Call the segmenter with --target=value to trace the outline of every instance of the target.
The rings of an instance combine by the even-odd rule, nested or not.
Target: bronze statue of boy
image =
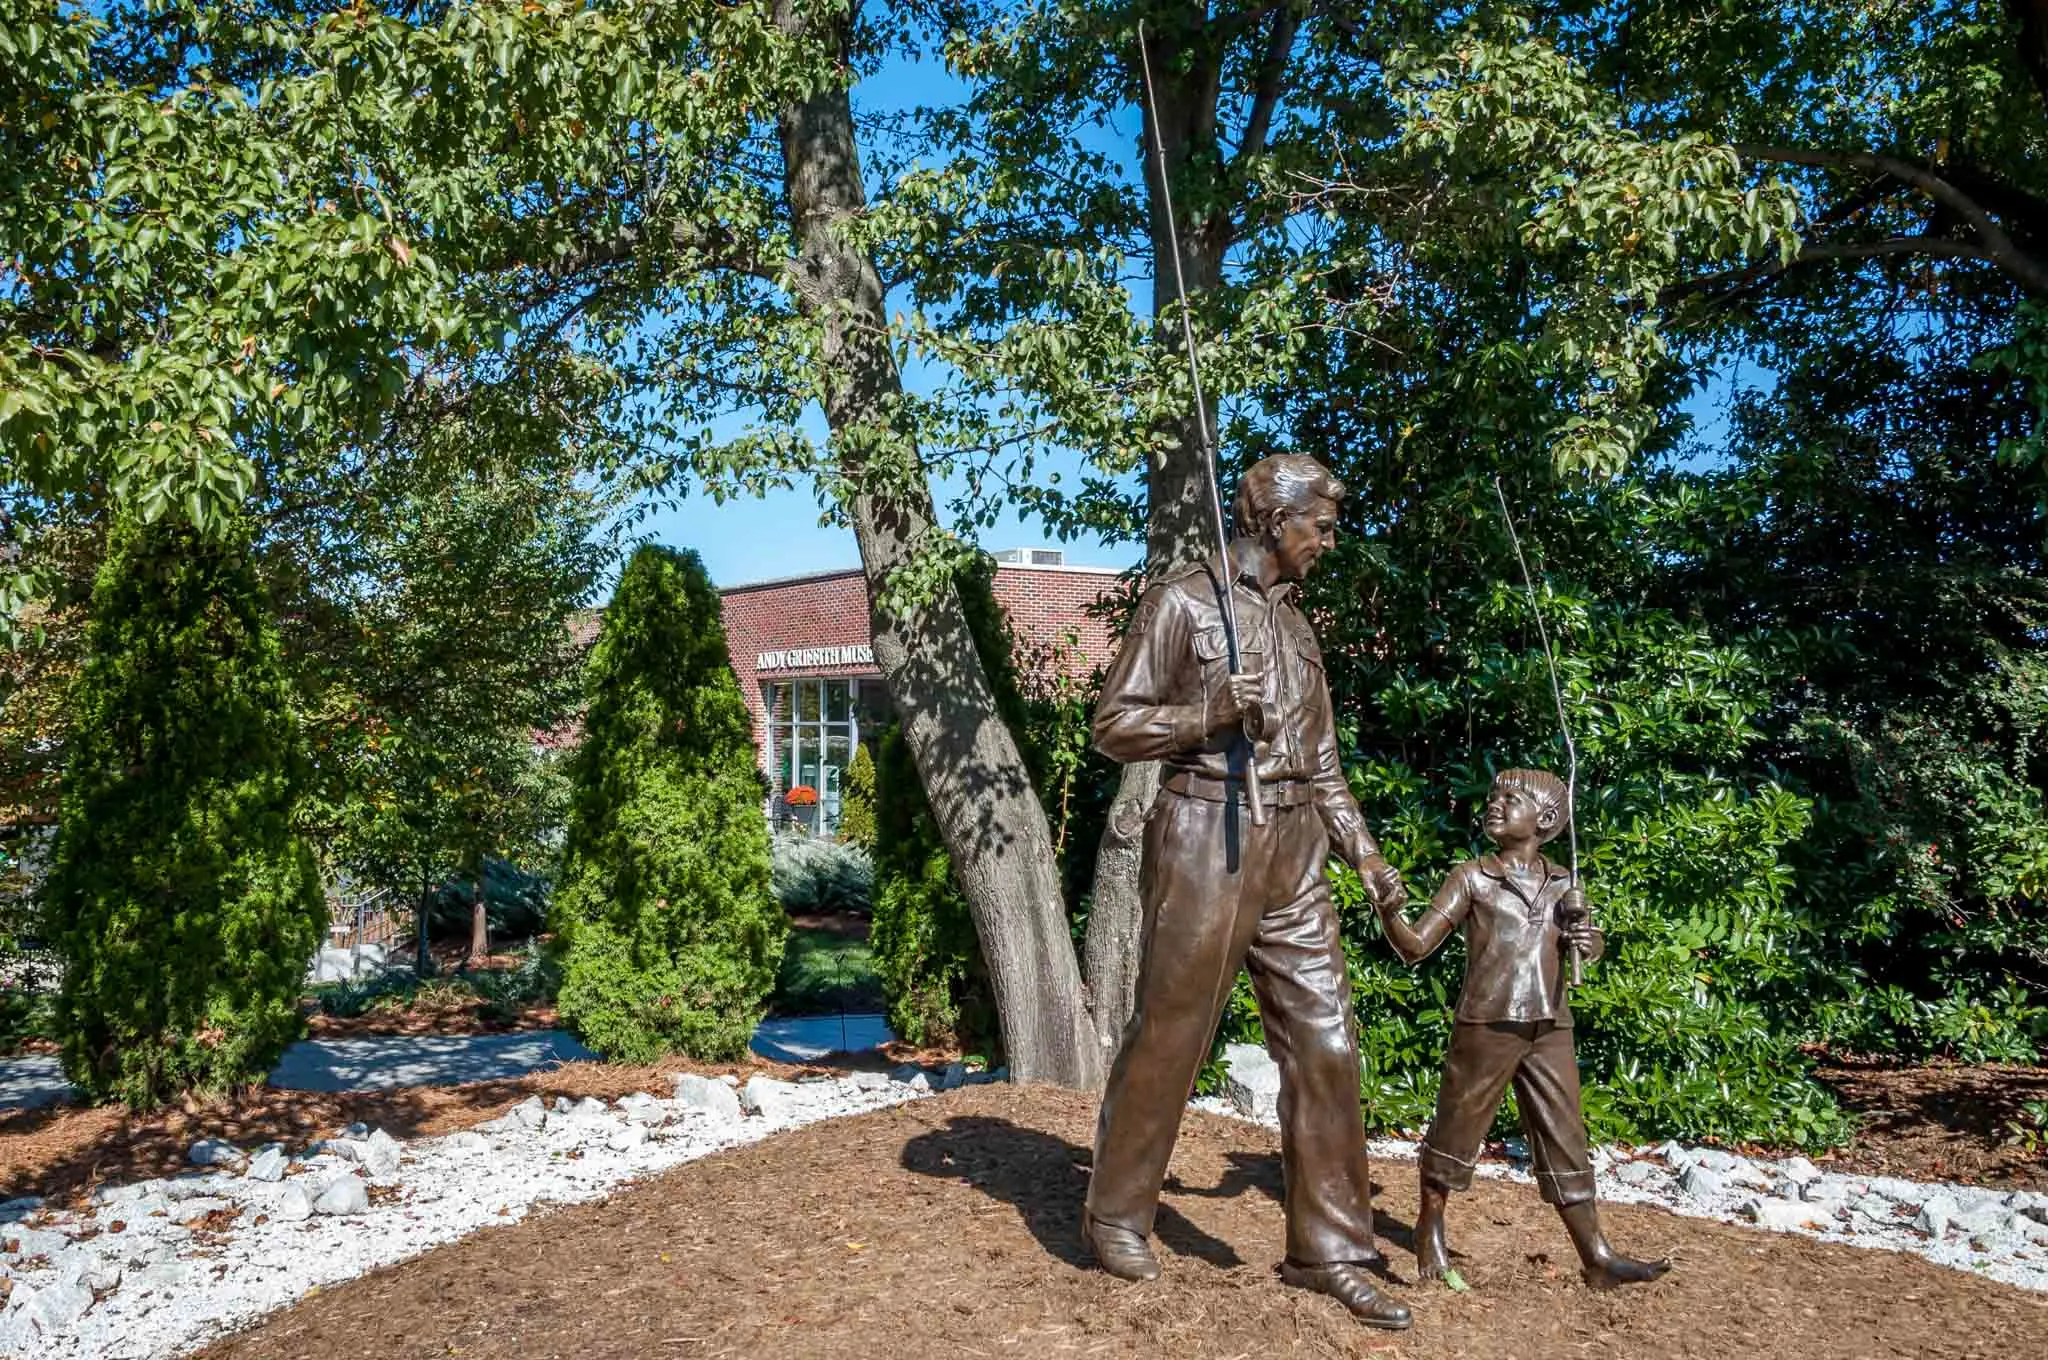
[[[1583,896],[1566,872],[1544,857],[1541,848],[1564,829],[1572,814],[1566,782],[1547,771],[1509,769],[1496,775],[1486,805],[1482,827],[1500,850],[1456,866],[1425,912],[1411,925],[1396,902],[1378,899],[1382,928],[1397,953],[1410,964],[1423,960],[1462,925],[1468,948],[1466,971],[1436,1110],[1420,1154],[1420,1209],[1414,1235],[1420,1276],[1440,1279],[1450,1267],[1443,1219],[1449,1192],[1466,1189],[1505,1090],[1512,1082],[1542,1198],[1556,1207],[1578,1252],[1587,1282],[1599,1288],[1657,1279],[1670,1268],[1670,1259],[1644,1263],[1613,1252],[1599,1226],[1566,986],[1564,951],[1590,962],[1602,954],[1603,934],[1591,926]]]

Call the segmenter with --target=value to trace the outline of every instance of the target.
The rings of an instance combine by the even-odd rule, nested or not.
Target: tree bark
[[[889,348],[884,291],[872,258],[843,239],[839,227],[864,210],[865,198],[848,91],[836,82],[779,114],[786,197],[796,244],[793,278],[801,309],[820,326],[825,410],[841,471],[854,489],[848,508],[862,557],[871,603],[873,647],[977,930],[1012,1074],[1018,1081],[1043,1081],[1087,1091],[1101,1086],[1106,1065],[1090,1024],[1046,818],[1012,734],[999,717],[957,595],[949,585],[921,604],[892,605],[886,597],[892,575],[938,536],[934,506],[911,432],[898,423],[902,381]],[[788,0],[778,0],[775,16],[786,32],[801,34],[807,22]],[[846,19],[835,36],[844,49]]]
[[[487,906],[482,873],[480,868],[475,879],[472,909],[471,936],[469,946],[469,957],[473,960],[482,960],[489,955],[488,921]]]
[[[1113,1056],[1135,1003],[1142,910],[1139,887],[1142,829],[1162,779],[1158,762],[1125,764],[1099,847],[1084,946],[1093,1026],[1105,1056]],[[1210,451],[1203,447],[1192,410],[1171,428],[1171,437],[1147,468],[1147,574],[1156,581],[1216,550],[1217,529],[1212,501]],[[1218,71],[1202,62],[1177,72],[1157,49],[1151,59],[1159,135],[1169,176],[1178,178],[1195,149],[1213,149]],[[1154,271],[1152,310],[1161,343],[1184,349],[1179,326],[1165,315],[1178,300],[1173,263],[1176,249],[1153,141],[1152,108],[1146,108],[1141,126]],[[1232,228],[1226,216],[1177,221],[1181,279],[1192,302],[1219,286]]]

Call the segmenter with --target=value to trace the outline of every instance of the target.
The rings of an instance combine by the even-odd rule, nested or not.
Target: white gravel
[[[1607,1147],[1595,1150],[1597,1196],[1603,1201],[1652,1205],[1679,1214],[1770,1230],[1787,1231],[1857,1247],[1915,1253],[1935,1263],[2031,1290],[2048,1291],[2048,1194],[1821,1172],[1804,1158],[1753,1161],[1713,1149],[1695,1149],[1669,1143],[1646,1149]],[[1483,1161],[1476,1170],[1479,1177],[1508,1179],[1530,1187],[1530,1213],[1543,1212],[1526,1161]],[[1276,1118],[1246,1113],[1227,1097],[1202,1097],[1194,1108],[1277,1128]],[[1406,1140],[1374,1139],[1367,1145],[1373,1159],[1414,1161],[1420,1144]],[[1662,1250],[1655,1240],[1623,1240],[1616,1247],[1642,1256]],[[1932,1224],[1943,1228],[1938,1236],[1925,1231]]]
[[[491,1226],[515,1223],[542,1206],[593,1200],[675,1165],[817,1120],[881,1109],[919,1096],[908,1085],[865,1073],[856,1078],[762,1085],[754,1092],[766,1114],[733,1118],[689,1105],[668,1093],[630,1096],[616,1107],[592,1100],[543,1109],[537,1096],[514,1114],[476,1130],[403,1142],[358,1127],[311,1148],[296,1148],[280,1182],[220,1169],[99,1191],[102,1203],[87,1217],[16,1201],[0,1208],[0,1264],[13,1289],[0,1320],[0,1356],[10,1360],[129,1360],[178,1356],[306,1295]],[[173,1222],[216,1207],[235,1215],[222,1233],[193,1232]],[[216,1146],[200,1153],[216,1169],[232,1159]],[[249,1168],[270,1171],[271,1160],[250,1148]]]
[[[872,1111],[916,1099],[962,1075],[904,1071],[788,1084],[756,1077],[743,1092],[691,1077],[674,1093],[630,1095],[616,1103],[533,1099],[478,1129],[406,1142],[358,1125],[307,1148],[202,1149],[208,1170],[100,1190],[89,1214],[49,1211],[32,1199],[0,1203],[0,1272],[13,1291],[0,1315],[0,1360],[154,1360],[183,1354],[306,1295],[488,1227],[512,1223],[543,1206],[595,1200],[669,1167],[817,1120]],[[2033,1290],[2048,1290],[2048,1196],[1826,1173],[1800,1157],[1772,1163],[1667,1143],[1655,1149],[1600,1148],[1595,1157],[1602,1198],[1872,1248],[1914,1252],[1932,1261]],[[1274,1125],[1254,1072],[1227,1097],[1197,1099],[1193,1108]],[[1530,1185],[1532,1213],[1540,1210],[1525,1163],[1489,1163],[1478,1172]],[[1376,1139],[1369,1150],[1381,1159],[1413,1159],[1415,1143]],[[1653,1253],[1657,1242],[1621,1243],[1624,1249]]]

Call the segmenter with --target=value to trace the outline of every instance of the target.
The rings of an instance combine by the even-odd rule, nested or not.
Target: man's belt
[[[1225,802],[1242,795],[1242,783],[1238,779],[1219,780],[1185,769],[1174,772],[1164,781],[1163,787],[1172,792],[1204,801]],[[1311,780],[1295,778],[1271,778],[1262,780],[1261,790],[1266,807],[1291,807],[1309,803],[1313,797],[1313,784]]]

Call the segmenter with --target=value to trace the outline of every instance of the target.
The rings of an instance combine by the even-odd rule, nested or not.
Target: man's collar
[[[1269,588],[1262,587],[1258,573],[1258,547],[1252,540],[1239,536],[1230,541],[1229,554],[1235,580],[1243,583],[1275,603],[1284,603],[1290,599],[1296,587],[1296,582],[1281,580]]]
[[[1509,869],[1496,851],[1489,851],[1478,859],[1479,870],[1491,878],[1504,881],[1508,878]],[[1553,879],[1570,876],[1566,870],[1539,854],[1538,862],[1546,878]]]

